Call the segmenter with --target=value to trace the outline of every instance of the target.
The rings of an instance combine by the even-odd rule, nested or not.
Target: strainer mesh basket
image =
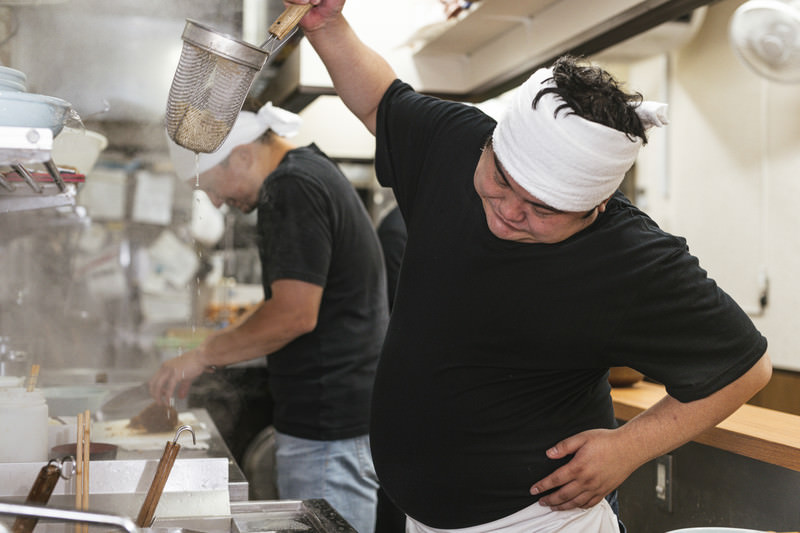
[[[228,135],[240,111],[254,79],[259,70],[233,61],[184,41],[180,59],[172,83],[167,101],[166,128],[171,139],[178,144],[194,152],[210,153],[216,151]]]

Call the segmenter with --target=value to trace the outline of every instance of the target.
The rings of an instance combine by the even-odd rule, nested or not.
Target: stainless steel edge
[[[202,49],[224,57],[232,61],[257,70],[261,69],[269,56],[268,52],[250,44],[223,33],[218,32],[198,22],[188,19],[181,39]]]

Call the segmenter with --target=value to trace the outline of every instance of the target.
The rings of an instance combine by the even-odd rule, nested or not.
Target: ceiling
[[[195,19],[220,31],[256,44],[267,35],[267,27],[283,10],[283,0],[67,0],[19,3],[2,8],[11,12],[13,33],[5,38],[6,47],[10,47],[11,66],[27,73],[29,91],[67,99],[82,118],[91,121],[161,124],[169,88],[180,53],[182,32],[187,18]],[[591,54],[705,5],[710,0],[479,0],[456,21],[451,21],[410,43],[400,64],[406,64],[420,91],[466,101],[483,101],[519,84],[535,69],[564,53]],[[293,41],[257,76],[248,102],[271,101],[297,112],[319,95],[334,93],[330,85],[308,85],[301,80],[299,47]]]
[[[600,2],[584,0],[484,0],[472,14],[472,19],[466,18],[450,30],[420,49],[416,54],[417,63],[421,64],[427,58],[451,54],[459,50],[469,62],[471,75],[458,86],[431,87],[431,91],[441,96],[477,102],[484,101],[519,85],[537,69],[549,65],[558,57],[565,54],[590,56],[661,25],[684,20],[697,8],[710,4],[713,0],[610,0]],[[471,43],[467,49],[463,43]]]
[[[399,76],[422,92],[450,99],[474,102],[483,102],[516,87],[538,68],[552,63],[555,58],[566,53],[591,56],[603,51],[618,61],[628,61],[665,51],[686,41],[697,29],[705,11],[701,9],[715,0],[524,0],[483,0],[476,2],[457,19],[420,27],[411,32],[404,46],[379,51],[389,59]],[[303,109],[318,96],[335,94],[328,77],[322,82],[318,76],[304,77],[309,62],[321,63],[313,52],[303,54],[302,45],[258,83],[250,95],[259,102],[272,101],[294,111]],[[371,18],[350,23],[360,30],[374,26],[374,15],[382,8],[374,7]],[[361,12],[353,9],[347,18],[355,19]]]

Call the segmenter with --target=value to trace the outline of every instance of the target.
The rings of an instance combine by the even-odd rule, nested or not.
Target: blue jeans
[[[614,490],[614,491],[605,497],[614,512],[617,516],[620,533],[626,533],[626,528],[622,522],[619,518],[618,490]]]
[[[371,457],[368,436],[334,441],[320,441],[297,438],[275,431],[277,485],[279,498],[296,500],[324,498],[358,533],[373,533],[375,526],[378,483]]]

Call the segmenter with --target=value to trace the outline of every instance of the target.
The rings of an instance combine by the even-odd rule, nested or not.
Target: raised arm
[[[375,133],[377,107],[384,93],[396,76],[393,70],[386,60],[360,40],[342,14],[342,9],[346,0],[285,0],[285,4],[311,4],[315,6],[303,19],[300,24],[307,38],[323,62],[330,75],[337,93],[348,108],[363,122],[370,132]]]

